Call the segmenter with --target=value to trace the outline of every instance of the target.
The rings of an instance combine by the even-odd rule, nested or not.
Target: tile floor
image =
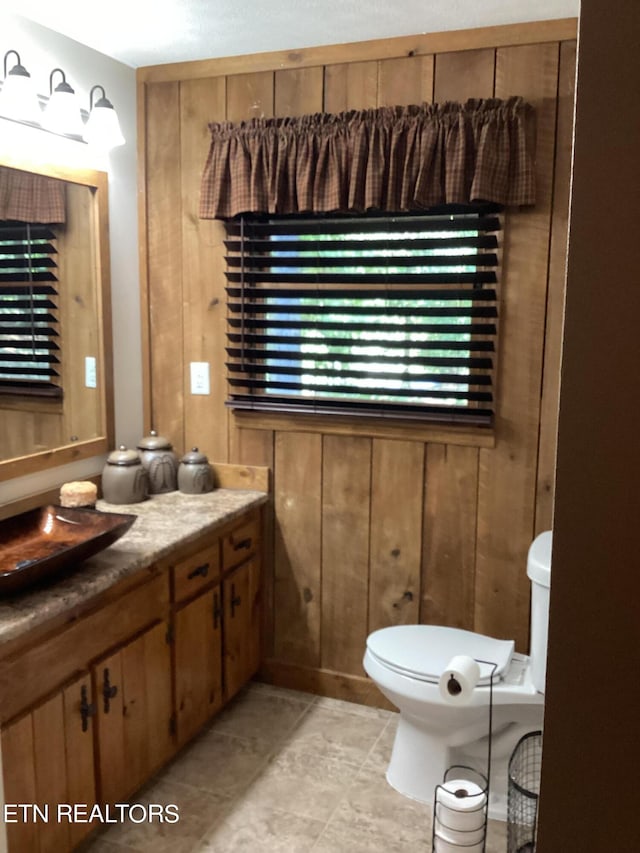
[[[253,682],[133,800],[142,804],[178,804],[180,816],[178,823],[115,824],[93,838],[84,850],[89,853],[253,853],[259,851],[282,851],[286,853],[390,853],[431,851],[431,809],[397,794],[384,778],[398,718],[394,713]],[[506,848],[504,823],[489,821],[486,853],[504,853]]]

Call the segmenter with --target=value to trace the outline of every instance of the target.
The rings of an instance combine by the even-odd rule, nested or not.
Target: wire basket
[[[542,731],[534,731],[525,735],[518,741],[509,761],[508,772],[508,798],[507,823],[508,853],[534,853],[536,846],[536,836],[542,750]]]

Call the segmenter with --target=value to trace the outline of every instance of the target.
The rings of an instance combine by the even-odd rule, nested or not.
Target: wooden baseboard
[[[311,668],[270,659],[264,661],[257,675],[258,680],[277,686],[325,696],[368,706],[394,711],[399,710],[389,702],[369,678],[351,675],[330,670]]]

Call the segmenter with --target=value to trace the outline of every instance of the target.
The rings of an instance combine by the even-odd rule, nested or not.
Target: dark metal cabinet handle
[[[199,576],[203,577],[207,577],[209,570],[209,563],[205,563],[197,567],[191,571],[188,575],[188,579],[193,579]]]
[[[233,541],[233,546],[235,551],[246,549],[250,549],[252,545],[252,537],[248,537],[237,542]]]
[[[235,588],[235,584],[232,583],[231,588],[231,597],[230,601],[231,609],[231,617],[233,618],[235,614],[235,608],[241,604],[241,597],[238,595],[236,595]]]
[[[118,689],[116,685],[111,685],[109,669],[105,667],[103,675],[103,684],[102,693],[104,701],[104,712],[109,714],[110,706],[110,700],[116,696]]]
[[[88,720],[96,714],[96,705],[88,702],[87,687],[83,684],[81,687],[81,693],[80,710],[82,725],[82,732],[88,732]]]
[[[220,604],[220,600],[217,591],[213,596],[213,617],[214,629],[217,629],[220,623],[222,616],[222,610]]]

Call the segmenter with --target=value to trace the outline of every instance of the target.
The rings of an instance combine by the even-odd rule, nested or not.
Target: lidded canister
[[[158,435],[155,430],[151,430],[149,435],[140,440],[137,447],[140,452],[142,463],[147,471],[149,482],[149,494],[160,494],[177,490],[177,477],[178,459],[168,439]]]
[[[113,504],[130,504],[144,501],[148,493],[148,476],[138,453],[121,445],[118,449],[109,454],[102,473],[102,492],[104,500]]]
[[[213,473],[206,456],[195,447],[181,458],[178,470],[178,489],[185,494],[204,494],[212,491],[214,487],[213,480]]]

